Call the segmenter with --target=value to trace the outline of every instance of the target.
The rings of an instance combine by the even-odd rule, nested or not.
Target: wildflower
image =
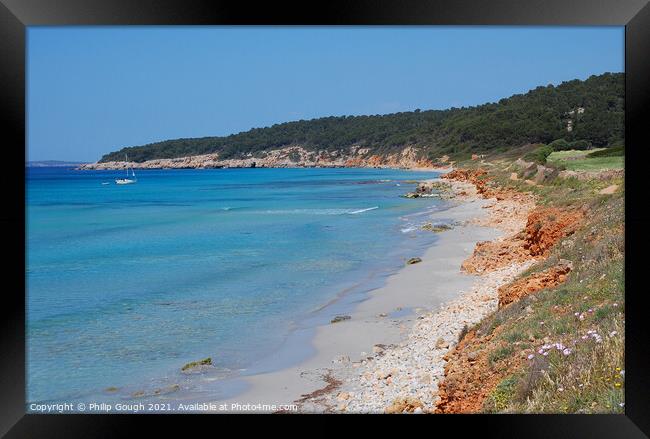
[[[575,312],[574,315],[574,316],[578,316],[581,314],[579,312]]]
[[[619,403],[620,408],[621,407],[624,407],[626,405],[624,404],[626,403],[623,402]]]
[[[615,383],[615,387],[620,388],[621,387],[621,383],[617,383],[619,382]]]
[[[563,392],[564,391],[563,387],[559,387],[558,390],[559,392]]]
[[[588,311],[589,313],[593,313],[593,309],[590,308]]]
[[[548,352],[542,352],[544,353],[541,355],[546,356],[548,355]]]
[[[579,317],[579,320],[583,321],[585,317],[584,316],[582,313]]]
[[[588,336],[586,335],[584,335],[580,338],[583,340],[589,339],[588,338]]]
[[[544,325],[544,321],[540,321],[539,323],[540,325]]]
[[[613,303],[614,308],[615,307],[618,307],[618,303]]]
[[[534,354],[529,354],[527,358],[530,360],[532,360],[534,358]]]
[[[625,375],[625,370],[621,370],[620,373],[620,374],[623,378]]]
[[[541,347],[538,351],[539,354],[544,354],[544,349],[542,348]]]
[[[571,354],[571,350],[567,348],[562,351],[565,356],[567,356]]]
[[[582,388],[584,385],[583,384],[579,384],[578,387]]]
[[[610,332],[609,336],[612,337],[616,335],[617,335],[617,331],[613,331],[611,332]]]

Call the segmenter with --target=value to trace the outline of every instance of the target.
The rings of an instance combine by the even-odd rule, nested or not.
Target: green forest
[[[126,152],[131,160],[139,162],[154,159],[179,157],[219,152],[221,158],[238,158],[250,154],[257,155],[263,151],[287,146],[298,145],[310,150],[340,150],[355,146],[369,148],[369,154],[383,155],[399,151],[407,146],[416,146],[431,160],[446,154],[456,156],[472,153],[498,152],[528,144],[568,143],[582,148],[615,146],[620,147],[624,144],[624,73],[606,73],[583,80],[571,80],[556,86],[540,86],[524,94],[514,95],[496,102],[470,107],[404,112],[382,115],[328,117],[283,123],[222,137],[189,138],[168,140],[145,145],[126,147],[103,156],[101,162],[123,160]],[[566,130],[570,122],[572,131]]]

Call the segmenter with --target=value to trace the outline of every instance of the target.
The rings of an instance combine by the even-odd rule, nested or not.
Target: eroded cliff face
[[[78,168],[83,170],[102,169],[124,169],[128,167],[143,169],[171,169],[194,168],[198,169],[215,168],[248,168],[257,167],[280,168],[305,167],[363,167],[386,168],[433,168],[434,164],[427,159],[422,158],[422,154],[419,149],[412,147],[406,147],[401,152],[382,156],[370,153],[367,148],[353,147],[348,150],[328,151],[323,150],[315,151],[309,151],[300,146],[292,146],[279,149],[260,152],[257,156],[250,155],[244,158],[232,159],[220,159],[218,153],[168,159],[158,159],[146,161],[141,163],[120,161],[87,164]]]

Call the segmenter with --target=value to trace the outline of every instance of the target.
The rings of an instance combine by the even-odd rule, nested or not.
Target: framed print
[[[498,436],[644,437],[648,432],[647,332],[643,316],[645,146],[650,9],[645,2],[430,2],[328,3],[315,10],[215,2],[48,2],[3,0],[1,36],[5,150],[3,223],[7,232],[2,344],[2,431],[7,437],[110,436],[154,424],[167,430],[186,418],[210,426],[215,416],[266,414],[265,420],[295,420],[310,415],[333,415],[326,419],[375,419],[441,423],[462,431],[474,427]]]

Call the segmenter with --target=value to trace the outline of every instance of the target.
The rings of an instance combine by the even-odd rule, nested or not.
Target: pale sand
[[[350,362],[355,363],[373,354],[373,344],[398,344],[406,337],[418,315],[428,311],[434,311],[443,304],[457,297],[472,286],[477,277],[461,273],[459,269],[463,260],[470,256],[477,242],[498,238],[503,232],[493,228],[469,224],[469,220],[486,215],[487,200],[467,197],[465,202],[449,209],[430,215],[431,220],[450,220],[465,223],[438,234],[438,240],[426,250],[420,263],[409,265],[387,278],[385,285],[368,293],[368,299],[358,304],[351,314],[350,320],[318,327],[311,342],[315,352],[311,357],[292,367],[243,378],[249,388],[235,397],[217,402],[231,408],[231,404],[291,404],[302,396],[323,388],[327,385],[324,378],[332,370],[334,377],[350,368]],[[390,315],[401,308],[415,310],[409,315],[397,317]],[[384,312],[388,317],[379,317]]]

